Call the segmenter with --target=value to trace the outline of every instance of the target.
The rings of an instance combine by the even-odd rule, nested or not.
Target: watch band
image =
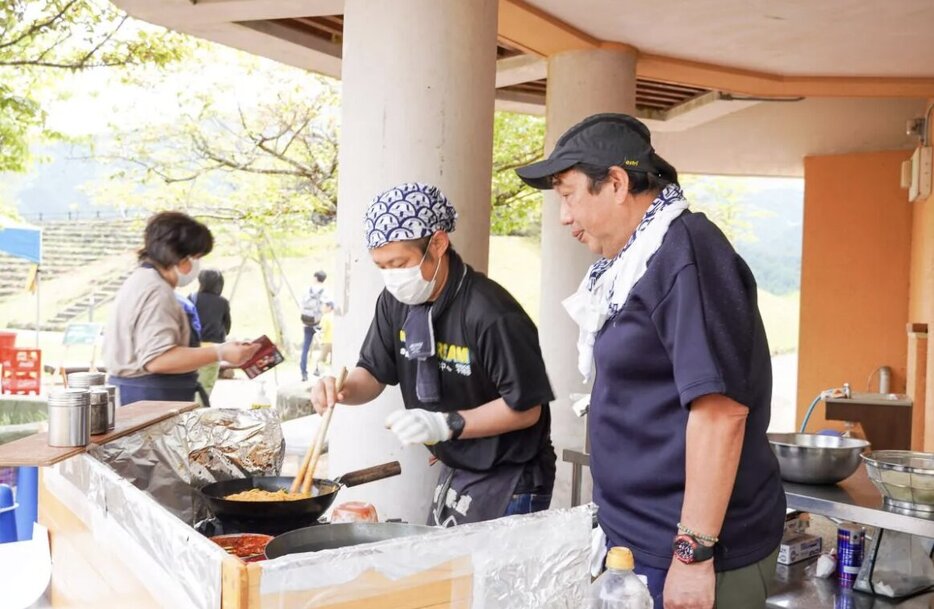
[[[714,550],[713,546],[707,546],[700,543],[693,535],[681,534],[675,537],[672,546],[674,557],[683,563],[690,564],[701,562],[712,559],[714,555]]]
[[[446,421],[452,433],[450,440],[456,440],[463,433],[465,426],[465,421],[462,415],[458,411],[453,411],[446,414]]]

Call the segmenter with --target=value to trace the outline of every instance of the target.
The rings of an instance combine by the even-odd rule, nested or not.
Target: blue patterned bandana
[[[457,217],[457,212],[445,196],[437,187],[422,183],[404,183],[379,194],[369,203],[365,216],[364,229],[368,248],[372,249],[380,247],[390,242],[412,240],[430,236],[439,230],[449,233],[454,231]]]

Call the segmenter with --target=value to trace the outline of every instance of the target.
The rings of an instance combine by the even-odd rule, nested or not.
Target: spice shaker
[[[116,385],[104,385],[104,388],[107,389],[109,395],[107,417],[107,427],[108,431],[115,429],[115,413],[117,406],[118,397]]]
[[[73,447],[86,446],[90,440],[90,394],[87,389],[63,389],[54,391],[49,395],[48,404],[48,445],[55,447]]]
[[[69,388],[88,388],[92,386],[105,385],[105,374],[100,372],[74,372],[67,375],[67,383]]]
[[[103,386],[93,386],[89,388],[90,402],[90,435],[98,435],[106,433],[108,429],[109,393],[107,389]]]

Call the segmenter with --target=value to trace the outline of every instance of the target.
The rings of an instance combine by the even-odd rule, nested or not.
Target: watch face
[[[695,550],[696,544],[687,537],[679,536],[673,541],[673,551],[676,558],[682,562],[687,563],[693,563],[695,560]]]

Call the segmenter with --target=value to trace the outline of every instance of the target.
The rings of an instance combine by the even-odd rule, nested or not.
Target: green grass
[[[264,333],[274,338],[272,318],[259,267],[256,262],[248,261],[244,266],[238,284],[236,277],[242,259],[229,253],[237,250],[230,244],[221,244],[218,251],[204,260],[203,267],[217,267],[224,271],[226,284],[224,293],[231,301],[233,323],[232,338],[252,339]],[[537,323],[540,303],[540,256],[538,239],[525,237],[492,237],[490,245],[490,276],[509,290]],[[333,280],[337,257],[336,237],[333,231],[324,232],[276,243],[278,249],[291,255],[280,260],[288,282],[300,300],[311,281],[313,272],[323,268]],[[773,354],[797,350],[799,293],[778,296],[759,290],[759,304]],[[44,284],[42,307],[44,316],[50,317],[54,310],[83,290],[88,283],[108,270],[129,262],[124,259],[104,261],[83,271]],[[90,347],[72,347],[65,353],[60,334],[43,332],[40,341],[45,363],[56,364],[65,359],[73,364],[91,359]],[[302,331],[298,307],[283,283],[280,301],[289,339],[293,347],[301,345]],[[35,300],[31,295],[25,294],[0,304],[0,320],[21,319],[29,321],[34,318]],[[104,321],[112,308],[112,303],[96,309],[94,321]],[[33,333],[25,332],[18,341],[21,346],[30,347],[34,344]],[[77,321],[87,321],[86,315]],[[193,285],[185,294],[196,289]],[[302,251],[304,256],[293,256]]]
[[[758,303],[765,327],[772,354],[779,354],[797,351],[799,334],[799,317],[800,293],[796,292],[779,296],[764,291],[760,289],[758,295]]]
[[[538,238],[505,236],[507,237],[492,237],[490,243],[489,276],[502,285],[517,299],[536,324],[539,316],[541,271],[540,266],[540,243]]]

